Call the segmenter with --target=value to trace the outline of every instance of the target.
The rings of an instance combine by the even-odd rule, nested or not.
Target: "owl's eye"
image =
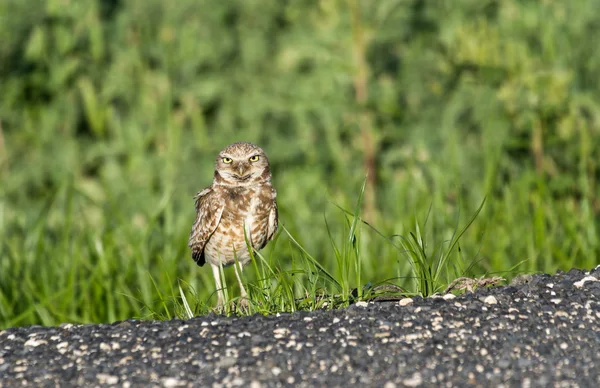
[[[223,163],[228,164],[232,163],[232,159],[228,157],[223,157],[222,159]]]
[[[249,158],[250,163],[251,162],[257,162],[259,159],[259,155],[255,155]]]

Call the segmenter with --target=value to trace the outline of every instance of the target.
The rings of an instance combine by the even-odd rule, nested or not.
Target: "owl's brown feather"
[[[262,249],[267,243],[273,239],[278,229],[278,209],[276,201],[276,193],[275,189],[271,188],[271,192],[269,196],[266,200],[268,211],[269,216],[268,216],[266,232],[267,232],[267,236],[263,244],[258,249]]]
[[[203,266],[206,261],[204,251],[207,242],[216,229],[221,219],[224,207],[222,202],[220,202],[216,196],[212,187],[208,187],[197,194],[195,198],[196,218],[189,238],[188,245],[191,249],[193,259],[199,266]]]

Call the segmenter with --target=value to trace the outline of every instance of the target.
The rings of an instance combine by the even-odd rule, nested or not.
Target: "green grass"
[[[281,227],[275,240],[255,256],[243,273],[252,304],[248,313],[272,314],[277,312],[345,307],[352,302],[374,296],[378,286],[390,284],[402,287],[404,295],[427,295],[442,291],[455,278],[463,276],[501,275],[509,279],[515,273],[568,269],[573,266],[592,267],[597,241],[592,229],[581,235],[577,231],[585,219],[574,219],[562,203],[549,197],[532,197],[525,191],[506,192],[506,198],[494,198],[474,208],[464,201],[448,202],[447,196],[434,194],[421,198],[412,191],[422,192],[418,184],[404,188],[401,194],[394,190],[388,194],[406,205],[391,202],[388,212],[379,213],[376,220],[368,222],[361,217],[364,184],[355,187],[354,202],[330,193],[328,204],[304,220],[306,209],[293,200],[300,189],[288,189],[284,172],[274,177],[281,211]],[[41,195],[45,199],[17,212],[2,205],[2,258],[0,276],[0,321],[2,327],[35,324],[53,325],[62,322],[105,322],[135,317],[168,319],[208,313],[217,304],[211,269],[196,267],[185,244],[194,215],[192,195],[174,195],[172,189],[137,205],[119,195],[107,195],[102,201],[85,191],[84,182],[70,178]],[[235,302],[239,291],[232,268],[224,268],[227,297]],[[142,201],[144,192],[133,190],[135,196]],[[573,238],[568,241],[559,239],[562,234]],[[531,202],[540,204],[538,208],[530,208]],[[511,252],[524,253],[512,257]],[[577,255],[568,255],[573,248]],[[343,210],[353,202],[350,210]]]
[[[417,222],[407,237],[397,236],[388,237],[361,219],[360,213],[366,182],[362,186],[353,212],[337,207],[345,217],[342,239],[336,238],[325,219],[325,226],[331,246],[331,255],[335,260],[334,273],[330,272],[297,241],[284,226],[272,244],[276,245],[281,235],[285,235],[300,255],[300,259],[288,270],[284,263],[273,262],[272,253],[268,260],[259,252],[251,253],[251,264],[247,266],[243,276],[245,288],[249,291],[249,307],[245,311],[236,306],[240,296],[231,298],[231,285],[238,286],[235,281],[228,286],[223,266],[221,272],[225,298],[225,310],[220,313],[245,315],[260,314],[268,315],[283,312],[308,311],[319,309],[343,308],[354,302],[384,299],[390,300],[413,295],[428,296],[444,291],[454,280],[470,276],[473,267],[476,263],[475,259],[468,261],[460,254],[460,240],[474,221],[484,206],[485,200],[463,227],[457,224],[450,241],[440,241],[440,246],[433,252],[429,251],[427,238]],[[367,259],[361,256],[360,239],[362,228],[372,231],[381,243],[390,245],[410,263],[408,272],[373,285],[370,281],[365,285],[361,280],[361,273]],[[144,306],[150,319],[170,319],[174,317],[185,319],[214,312],[214,302],[188,285],[182,288],[180,280],[177,294],[175,290],[162,291],[155,285],[159,303]],[[393,242],[394,237],[400,237],[400,244]],[[422,227],[426,229],[427,219]],[[396,287],[384,287],[392,284]],[[509,271],[502,271],[509,275]],[[401,283],[405,288],[399,287]]]
[[[399,0],[307,2],[138,1],[72,1],[64,8],[53,0],[7,0],[0,5],[0,327],[67,322],[106,322],[135,317],[177,317],[207,312],[217,302],[211,270],[195,266],[186,244],[194,217],[193,194],[211,183],[215,154],[232,141],[252,141],[265,149],[271,163],[280,212],[281,231],[243,272],[255,313],[342,307],[357,300],[378,297],[383,293],[428,295],[442,291],[456,277],[498,276],[595,267],[600,256],[600,54],[590,36],[598,35],[598,2],[524,2],[519,0],[435,2]],[[240,295],[232,267],[223,270],[229,300]]]
[[[591,211],[587,208],[579,218],[571,216],[573,203],[554,198],[543,191],[529,192],[528,175],[517,181],[500,196],[493,196],[475,207],[471,201],[448,199],[453,185],[442,175],[433,178],[440,189],[429,194],[417,175],[413,175],[411,185],[400,183],[382,192],[381,211],[368,223],[361,215],[364,182],[349,188],[356,193],[348,196],[330,191],[324,206],[314,207],[298,201],[298,194],[315,195],[311,182],[322,183],[309,175],[296,186],[289,172],[282,169],[274,178],[281,212],[281,227],[275,240],[255,256],[243,274],[252,303],[248,313],[272,314],[278,312],[344,307],[355,301],[381,295],[381,285],[396,285],[404,290],[391,289],[397,295],[428,295],[441,291],[457,277],[466,276],[500,275],[508,279],[518,273],[593,266],[598,243]],[[70,176],[57,186],[39,192],[42,200],[30,201],[18,196],[5,195],[1,205],[0,322],[1,327],[35,324],[53,325],[63,322],[107,322],[135,317],[167,319],[209,313],[216,303],[216,294],[210,269],[197,267],[192,261],[186,244],[193,217],[193,190],[184,190],[180,183],[150,195],[135,187],[134,178],[128,183],[106,181],[101,187],[85,177]],[[227,297],[235,303],[239,291],[232,268],[224,268]],[[28,170],[10,172],[27,176]],[[21,205],[8,207],[8,201]],[[168,181],[182,182],[171,176]]]

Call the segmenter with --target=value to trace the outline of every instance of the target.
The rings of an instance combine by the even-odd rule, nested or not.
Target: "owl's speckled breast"
[[[246,225],[247,235],[252,247],[258,249],[264,245],[266,241],[270,208],[265,205],[265,199],[270,198],[272,188],[269,184],[251,187],[222,188],[221,200],[225,202],[221,219],[215,231],[209,239],[205,248],[205,255],[208,262],[215,264],[232,265],[236,259],[243,265],[248,263],[250,258],[244,234],[244,225]]]

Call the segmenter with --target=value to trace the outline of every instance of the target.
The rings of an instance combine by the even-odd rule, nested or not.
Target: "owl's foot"
[[[225,313],[225,305],[224,307],[223,303],[218,303],[216,307],[212,308],[212,312],[213,312],[216,314],[221,315]]]
[[[249,300],[246,298],[248,297],[241,297],[238,302],[237,307],[238,311],[246,313],[249,311]]]

